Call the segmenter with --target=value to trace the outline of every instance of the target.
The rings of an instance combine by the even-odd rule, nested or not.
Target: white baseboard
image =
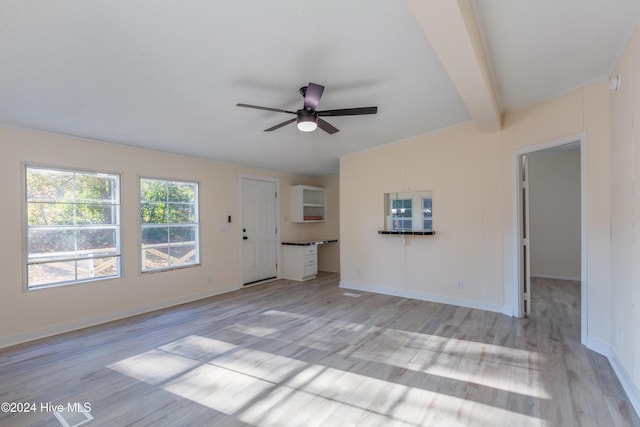
[[[356,282],[340,281],[341,288],[381,294],[406,298],[439,303],[459,306],[463,307],[495,312],[507,315],[512,317],[514,312],[513,307],[488,303],[480,301],[457,298],[434,294],[403,290],[395,288],[366,285]]]
[[[578,282],[582,281],[580,277],[564,276],[551,275],[533,274],[532,272],[531,277],[532,278],[552,279],[557,280],[574,281]]]
[[[61,324],[7,337],[0,338],[0,349],[52,336],[101,324],[174,306],[237,290],[239,289],[237,285],[232,287],[226,287],[219,290],[201,293],[178,298],[171,300],[154,303],[83,319]]]
[[[635,385],[631,376],[620,361],[612,347],[592,338],[587,338],[587,342],[585,344],[588,348],[601,354],[608,359],[612,367],[636,413],[640,416],[640,390],[637,385]]]

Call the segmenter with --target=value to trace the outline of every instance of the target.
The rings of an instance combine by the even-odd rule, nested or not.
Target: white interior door
[[[530,217],[529,204],[530,200],[529,195],[529,181],[528,160],[526,155],[521,156],[521,204],[522,210],[520,247],[522,251],[521,265],[521,294],[520,298],[522,310],[521,311],[525,317],[529,316],[531,312],[531,297],[530,248]]]
[[[256,179],[242,178],[242,243],[242,280],[244,285],[277,277],[277,231],[276,204],[277,198],[275,182]]]

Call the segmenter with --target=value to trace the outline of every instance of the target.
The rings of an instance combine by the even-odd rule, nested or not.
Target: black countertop
[[[303,246],[314,246],[329,243],[334,243],[338,241],[337,239],[329,239],[325,240],[317,239],[308,239],[310,240],[290,241],[281,242],[282,245]]]

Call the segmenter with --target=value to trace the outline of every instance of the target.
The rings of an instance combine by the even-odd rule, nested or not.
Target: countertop
[[[307,239],[309,240],[291,241],[285,241],[281,242],[282,245],[303,246],[313,246],[330,243],[334,243],[338,241],[337,239]]]

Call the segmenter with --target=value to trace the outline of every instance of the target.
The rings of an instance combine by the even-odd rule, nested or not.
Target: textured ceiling
[[[494,86],[504,110],[509,111],[544,100],[608,76],[613,66],[620,56],[640,18],[640,1],[636,0],[473,0],[472,2],[490,67],[493,73]]]
[[[23,127],[299,174],[316,175],[337,172],[339,156],[469,121],[469,112],[405,2],[395,0],[251,1],[247,0],[0,0],[0,124]],[[522,106],[606,76],[637,23],[640,1],[582,0],[482,0],[473,2],[498,99],[506,109]],[[290,125],[271,133],[263,130],[291,117],[280,113],[237,108],[238,102],[295,110],[303,105],[298,89],[310,81],[326,86],[319,110],[378,105],[378,115],[326,119],[341,131],[333,136],[320,131],[305,134]]]

